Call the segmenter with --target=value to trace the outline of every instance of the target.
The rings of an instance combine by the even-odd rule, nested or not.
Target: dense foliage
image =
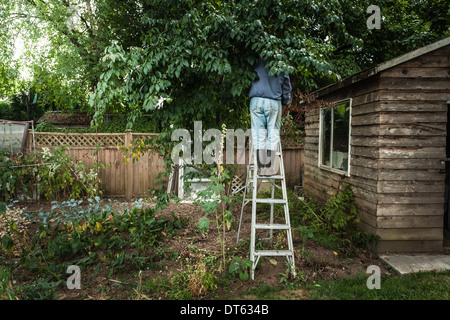
[[[26,200],[31,199],[37,200],[42,197],[48,200],[63,199],[67,198],[78,199],[100,195],[102,194],[101,185],[101,181],[98,176],[99,169],[105,166],[95,161],[93,169],[86,167],[83,163],[72,158],[66,154],[64,147],[55,148],[51,151],[47,148],[37,152],[24,155],[11,155],[8,153],[0,152],[0,201],[8,201],[16,199]]]
[[[274,75],[281,72],[298,74],[298,82],[305,87],[313,85],[316,77],[333,76],[332,67],[325,59],[325,53],[330,50],[330,45],[321,38],[312,36],[318,27],[324,35],[350,45],[357,40],[347,34],[342,22],[339,3],[333,8],[329,6],[309,5],[296,1],[241,1],[237,3],[205,1],[150,1],[144,19],[148,31],[141,46],[126,50],[116,42],[108,48],[103,60],[109,69],[100,77],[96,95],[92,96],[91,106],[96,103],[99,116],[112,103],[127,105],[132,109],[129,120],[134,121],[142,112],[151,111],[161,98],[171,99],[161,110],[163,123],[190,128],[194,120],[202,120],[205,128],[225,122],[229,128],[241,124],[247,114],[246,93],[255,75],[253,68],[259,57],[270,60],[269,65]]]
[[[97,112],[97,121],[105,111],[127,114],[130,126],[143,114],[153,109],[160,98],[168,98],[163,108],[156,109],[162,128],[168,128],[170,124],[187,127],[194,120],[203,119],[205,128],[220,123],[226,123],[229,128],[243,126],[248,122],[246,93],[253,76],[252,67],[258,57],[272,58],[270,65],[274,73],[283,71],[291,75],[296,90],[307,92],[375,64],[448,36],[448,3],[444,0],[414,0],[410,1],[368,0],[298,0],[284,1],[266,0],[230,2],[220,1],[172,0],[168,1],[150,0],[70,0],[57,2],[26,0],[0,0],[0,41],[2,48],[0,63],[0,97],[9,100],[20,92],[24,92],[30,102],[38,92],[37,104],[45,110],[60,110]],[[366,21],[369,15],[366,11],[371,4],[381,7],[381,30],[367,28]],[[22,103],[21,116],[33,117]],[[16,47],[23,40],[23,55],[17,55]]]
[[[0,278],[4,267],[9,267],[12,273],[19,278],[24,269],[32,274],[29,281],[21,279],[26,283],[9,288],[10,294],[26,300],[48,300],[57,298],[56,287],[62,287],[67,275],[67,267],[74,263],[84,271],[93,267],[94,276],[103,271],[107,278],[124,271],[156,269],[158,260],[163,258],[164,254],[156,250],[160,240],[166,236],[174,234],[174,230],[182,226],[182,222],[174,215],[170,218],[157,218],[153,209],[143,208],[138,200],[133,209],[117,212],[106,206],[100,207],[100,200],[97,196],[95,200],[90,198],[88,207],[83,210],[80,206],[83,201],[74,201],[54,202],[51,212],[41,212],[38,216],[28,217],[25,221],[39,222],[39,228],[25,231],[19,229],[20,221],[13,221],[8,218],[11,214],[4,203],[0,202],[0,215],[7,223],[1,231],[0,256],[1,265]],[[13,262],[18,254],[20,258],[19,267]],[[1,288],[0,293],[4,293],[5,289]]]
[[[145,29],[140,22],[142,17],[142,2],[130,0],[60,1],[18,1],[1,0],[0,5],[0,16],[2,23],[0,30],[0,39],[3,58],[0,62],[0,95],[7,98],[16,90],[33,90],[39,94],[39,103],[45,105],[49,110],[89,111],[87,100],[89,94],[93,92],[100,75],[104,70],[100,59],[111,40],[119,41],[124,48],[140,44],[139,40]],[[22,57],[17,57],[14,52],[23,40]]]

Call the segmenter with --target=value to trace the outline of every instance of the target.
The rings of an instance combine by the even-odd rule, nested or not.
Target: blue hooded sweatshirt
[[[279,77],[269,76],[269,69],[265,69],[266,61],[262,59],[260,59],[255,69],[259,77],[253,81],[249,93],[249,98],[257,97],[266,98],[276,100],[281,100],[282,105],[288,105],[291,100],[291,90],[292,90],[289,76],[283,73],[281,73]]]

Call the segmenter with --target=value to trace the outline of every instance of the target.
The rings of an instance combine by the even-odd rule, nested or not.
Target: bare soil
[[[182,228],[176,230],[176,236],[167,236],[161,244],[165,249],[167,254],[174,253],[179,254],[176,260],[166,259],[161,269],[140,271],[140,279],[136,277],[137,271],[125,273],[119,278],[107,278],[107,270],[102,270],[94,275],[94,270],[83,271],[81,290],[70,290],[62,286],[58,292],[58,299],[90,299],[94,300],[111,299],[130,299],[134,298],[145,299],[146,295],[139,295],[137,290],[135,296],[129,293],[134,291],[128,284],[133,281],[143,283],[148,279],[176,273],[182,271],[187,262],[194,264],[209,255],[220,256],[220,243],[214,221],[212,221],[208,233],[202,233],[197,230],[198,221],[205,215],[200,207],[193,204],[185,203],[177,205],[173,203],[157,215],[170,217],[172,212],[181,220],[188,221]],[[332,280],[353,276],[359,273],[366,273],[368,265],[379,265],[382,275],[390,272],[374,252],[360,250],[357,254],[347,256],[320,245],[311,240],[304,244],[294,232],[295,263],[304,281],[309,283],[319,280]],[[285,258],[263,258],[255,273],[255,279],[244,282],[238,279],[228,284],[226,288],[217,288],[214,293],[199,298],[204,299],[251,299],[256,298],[246,293],[249,289],[255,288],[264,284],[275,287],[283,286],[280,282],[283,276],[288,274],[286,269]],[[248,258],[251,218],[250,207],[246,208],[240,233],[241,243],[236,242],[241,206],[237,205],[233,210],[234,222],[231,229],[226,231],[226,247],[229,255],[238,254],[244,258]],[[17,206],[28,212],[50,211],[51,203],[41,201],[34,203],[23,203]],[[298,300],[307,299],[307,293],[301,290],[288,290],[280,294],[283,299],[293,299]],[[113,201],[112,206],[115,211],[123,210],[134,206],[133,202]],[[151,205],[151,202],[142,202],[144,206]],[[162,293],[160,299],[168,299]],[[82,283],[84,279],[88,282],[86,286]]]

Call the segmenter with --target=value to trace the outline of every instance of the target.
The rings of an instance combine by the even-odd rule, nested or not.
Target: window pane
[[[0,122],[0,150],[10,152],[8,151],[17,152],[21,152],[24,135],[24,131],[27,127],[28,124],[21,124],[4,122]]]
[[[348,167],[349,129],[350,109],[350,105],[348,101],[337,105],[334,111],[333,139],[332,162],[332,168],[340,169],[346,171]]]
[[[331,132],[331,117],[332,109],[323,109],[322,112],[323,112],[322,123],[322,128],[321,154],[320,164],[327,166],[330,166],[330,162]]]

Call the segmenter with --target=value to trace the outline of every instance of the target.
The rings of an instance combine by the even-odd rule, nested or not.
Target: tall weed
[[[355,203],[354,194],[350,185],[345,185],[343,189],[328,199],[324,205],[312,198],[297,203],[291,210],[293,225],[304,229],[304,226],[310,226],[307,230],[310,236],[314,235],[315,240],[327,246],[343,252],[352,252],[358,248],[368,249],[376,245],[377,237],[373,235],[367,234],[359,228],[359,220]]]

